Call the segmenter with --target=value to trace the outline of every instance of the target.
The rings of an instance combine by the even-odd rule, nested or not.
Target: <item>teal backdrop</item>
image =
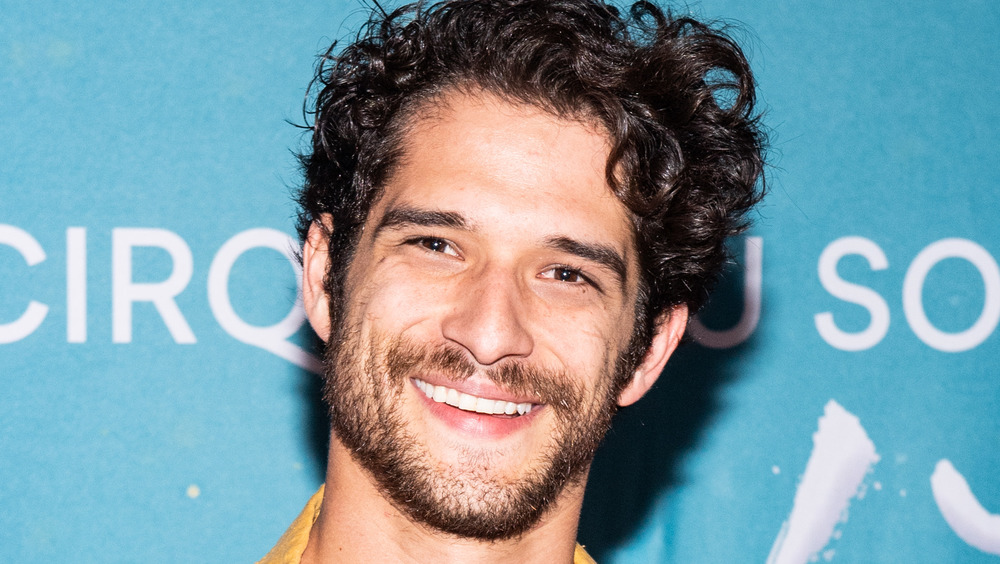
[[[300,178],[293,152],[303,143],[301,106],[317,54],[365,19],[361,2],[18,2],[0,0],[0,562],[252,562],[265,554],[323,479],[326,431],[313,372],[315,344],[296,309],[297,279],[289,254],[295,211],[291,195]],[[1000,4],[986,0],[957,3],[703,0],[673,10],[737,23],[756,72],[772,140],[769,194],[748,237],[731,242],[737,260],[696,329],[703,342],[684,345],[648,398],[621,414],[593,469],[579,536],[600,562],[802,562],[810,553],[819,562],[998,562],[1000,551],[1000,272],[1000,65]]]

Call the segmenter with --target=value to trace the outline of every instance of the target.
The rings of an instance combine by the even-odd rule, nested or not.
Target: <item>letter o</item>
[[[919,253],[908,268],[903,285],[903,302],[905,316],[911,328],[918,338],[930,347],[946,352],[960,352],[972,349],[989,337],[1000,321],[1000,269],[994,259],[983,247],[967,239],[949,238],[932,243]],[[942,331],[933,326],[927,317],[923,305],[923,285],[930,270],[939,262],[948,258],[959,258],[967,260],[978,270],[984,283],[985,297],[983,309],[975,323],[966,330],[954,333]]]

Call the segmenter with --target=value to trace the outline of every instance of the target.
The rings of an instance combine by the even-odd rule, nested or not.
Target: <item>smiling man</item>
[[[324,395],[333,422],[326,483],[263,562],[591,562],[575,540],[588,468],[617,408],[634,403],[652,386],[683,334],[689,315],[702,304],[725,258],[724,239],[744,228],[744,215],[758,199],[763,140],[753,110],[754,84],[742,52],[729,38],[691,19],[672,19],[650,4],[638,3],[624,17],[615,9],[589,0],[459,1],[404,7],[369,23],[357,40],[337,54],[327,53],[318,72],[312,153],[302,156],[307,182],[302,193],[303,299],[312,326],[326,343]]]

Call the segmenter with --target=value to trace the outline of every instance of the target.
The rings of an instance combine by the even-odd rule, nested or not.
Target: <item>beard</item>
[[[626,355],[619,356],[613,369],[605,357],[595,389],[589,397],[580,382],[584,378],[533,366],[523,361],[510,361],[485,369],[477,368],[460,349],[446,345],[433,346],[373,333],[366,346],[357,330],[347,330],[330,339],[324,354],[325,367],[324,398],[330,410],[333,433],[349,450],[354,460],[367,471],[384,497],[413,521],[455,536],[491,541],[516,537],[534,527],[567,486],[581,483],[618,407],[616,401],[624,375],[630,372]],[[408,379],[425,372],[439,373],[458,383],[480,373],[506,392],[535,399],[553,412],[556,426],[546,442],[513,477],[497,472],[496,463],[503,460],[504,451],[487,447],[456,446],[459,464],[447,465],[434,459],[420,436],[415,436],[399,406],[403,398]]]

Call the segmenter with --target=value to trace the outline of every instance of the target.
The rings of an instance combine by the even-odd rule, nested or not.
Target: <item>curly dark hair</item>
[[[675,17],[648,2],[638,1],[625,12],[596,0],[448,0],[432,4],[418,2],[387,13],[375,13],[351,44],[336,52],[336,43],[321,58],[310,91],[316,92],[315,106],[305,109],[313,118],[312,151],[300,156],[306,177],[300,195],[299,233],[302,238],[323,213],[332,216],[329,246],[331,263],[326,282],[336,326],[345,275],[367,215],[401,156],[407,126],[417,112],[450,91],[485,92],[509,101],[535,105],[560,117],[598,124],[607,133],[611,148],[605,171],[608,185],[631,212],[641,272],[633,357],[646,351],[658,315],[684,303],[693,314],[704,302],[727,258],[725,239],[747,228],[747,212],[762,198],[765,136],[755,109],[755,83],[748,63],[738,44],[721,29],[687,17]]]

